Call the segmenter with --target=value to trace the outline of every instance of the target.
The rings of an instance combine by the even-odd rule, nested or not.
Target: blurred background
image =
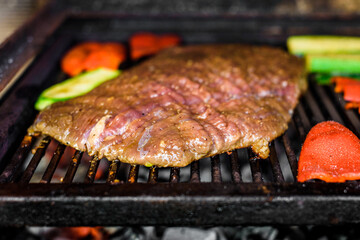
[[[271,10],[280,14],[299,15],[305,15],[311,13],[322,13],[331,12],[343,14],[359,14],[360,10],[360,0],[322,0],[318,1],[306,0],[296,0],[294,1],[279,1],[275,8]],[[0,0],[0,44],[8,37],[40,8],[50,0]],[[247,6],[242,9],[233,9],[236,11],[251,11],[251,6]],[[88,6],[95,5],[100,2],[98,1],[88,0]],[[108,3],[114,4],[115,1],[108,1]],[[256,6],[260,1],[254,1]],[[266,0],[263,5],[268,5]],[[180,4],[175,1],[174,4]],[[134,1],[135,6],[137,1]],[[210,0],[209,3],[214,2]],[[240,6],[243,4],[236,4]],[[155,4],[158,1],[154,1]],[[105,5],[106,1],[103,2]]]
[[[8,37],[28,19],[42,6],[48,1],[46,0],[0,0],[0,44]]]

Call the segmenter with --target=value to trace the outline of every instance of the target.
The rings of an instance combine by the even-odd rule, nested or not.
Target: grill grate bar
[[[322,113],[316,101],[311,93],[310,89],[309,89],[304,96],[308,104],[306,105],[310,107],[311,113],[313,114],[315,122],[318,123],[326,120]]]
[[[306,137],[306,133],[304,127],[301,122],[301,121],[297,112],[297,110],[295,110],[294,115],[291,121],[293,122],[296,130],[299,135],[299,136],[301,140],[301,142],[304,142]]]
[[[199,183],[200,181],[200,172],[199,161],[195,161],[191,163],[191,173],[190,182],[195,183]]]
[[[263,181],[263,180],[260,168],[260,159],[252,152],[251,148],[248,148],[249,160],[252,176],[254,182],[257,183],[262,183]]]
[[[108,183],[112,183],[112,182],[116,181],[116,179],[117,173],[120,167],[120,162],[119,160],[116,160],[112,161],[109,167],[109,171],[107,181]]]
[[[48,146],[51,141],[51,138],[47,136],[48,137],[43,138],[40,143],[35,153],[27,167],[22,176],[19,182],[22,183],[28,183],[33,175],[38,165],[42,158],[45,154],[46,150]]]
[[[334,96],[335,100],[336,98],[338,102],[341,106],[344,114],[348,119],[351,125],[352,125],[351,129],[349,125],[349,127],[359,138],[360,136],[360,122],[359,115],[352,110],[345,110],[346,101],[344,100],[342,95],[339,93],[335,93],[334,89],[331,90],[333,91],[331,91]]]
[[[171,169],[169,182],[172,183],[176,183],[180,182],[180,168],[178,167],[172,167]]]
[[[277,155],[275,147],[275,142],[273,141],[270,146],[270,159],[271,167],[272,169],[275,182],[281,183],[284,182],[284,178],[282,173],[279,161],[277,157]]]
[[[67,171],[63,180],[63,183],[71,183],[73,180],[79,165],[80,165],[83,152],[77,150],[73,156],[71,160],[70,165]]]
[[[149,168],[149,172],[148,183],[156,183],[158,180],[158,168],[154,166],[153,166]]]
[[[97,156],[95,156],[91,159],[90,164],[90,165],[87,172],[84,182],[87,183],[93,183],[95,178],[96,174],[100,161]]]
[[[297,158],[295,153],[291,147],[290,145],[290,141],[288,137],[288,132],[284,132],[286,133],[282,136],[283,147],[284,145],[285,150],[292,174],[293,174],[293,178],[296,179],[297,177],[297,166],[298,166],[297,162]]]
[[[128,179],[128,183],[136,183],[138,178],[139,169],[139,165],[131,165],[129,172]]]
[[[304,143],[306,136],[306,132],[302,122],[298,113],[297,108],[294,113],[294,115],[292,119],[294,123],[296,129],[298,133],[302,143],[303,141]]]
[[[211,158],[211,172],[212,182],[217,183],[221,183],[222,181],[221,171],[220,164],[220,155],[216,155],[212,157]]]
[[[0,183],[10,182],[13,178],[14,174],[23,163],[25,160],[32,147],[35,138],[32,136],[26,135],[23,139],[20,145],[20,146],[15,153],[10,162],[6,167],[0,176]]]
[[[66,148],[66,146],[62,144],[58,144],[58,145],[51,159],[49,164],[44,173],[40,182],[43,183],[50,183],[50,182],[63,154]]]
[[[240,169],[239,159],[238,154],[236,150],[233,150],[230,156],[231,170],[232,181],[236,183],[238,183],[242,182],[242,179]]]
[[[305,135],[304,140],[306,136],[306,135],[310,130],[312,126],[310,120],[308,118],[305,110],[302,103],[300,101],[297,108],[300,119],[300,123],[301,122],[305,132]]]
[[[340,123],[344,125],[344,122],[340,115],[333,104],[332,104],[331,100],[324,90],[323,88],[316,84],[311,84],[313,87],[316,93],[322,101],[322,103],[325,107],[330,115],[331,119]]]

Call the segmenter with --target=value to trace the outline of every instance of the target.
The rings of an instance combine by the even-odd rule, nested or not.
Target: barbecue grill
[[[355,110],[345,110],[342,95],[333,92],[332,86],[319,86],[309,75],[309,88],[300,101],[286,132],[270,144],[270,157],[265,160],[258,159],[249,149],[242,149],[198,161],[185,168],[164,168],[133,166],[115,161],[109,162],[105,159],[91,158],[90,162],[84,160],[86,153],[76,151],[68,158],[61,160],[68,148],[48,137],[32,137],[26,135],[26,130],[33,122],[37,113],[33,106],[42,90],[66,78],[59,68],[59,61],[67,49],[79,41],[89,40],[127,42],[128,37],[139,31],[150,31],[156,33],[175,33],[182,37],[184,44],[220,42],[249,42],[255,44],[269,44],[283,47],[287,36],[294,34],[325,34],[358,35],[360,31],[360,17],[353,15],[309,13],[305,16],[294,11],[292,15],[276,12],[266,13],[266,6],[262,7],[255,1],[254,5],[237,5],[231,2],[218,3],[214,1],[202,8],[203,1],[173,3],[143,1],[132,6],[131,1],[111,2],[106,5],[99,1],[89,4],[85,1],[73,1],[69,0],[50,3],[22,28],[0,47],[0,69],[2,96],[0,108],[0,225],[32,225],[74,226],[79,225],[99,226],[126,225],[207,225],[272,224],[340,224],[360,222],[360,185],[358,181],[350,181],[343,183],[327,183],[315,180],[304,183],[296,182],[298,156],[307,133],[316,123],[328,120],[334,120],[344,125],[360,137],[360,116]],[[60,161],[67,162],[66,172],[60,181],[53,180]],[[95,178],[100,163],[106,166],[105,177]],[[78,180],[78,168],[86,164],[87,172]],[[120,67],[126,69],[139,63],[128,60]],[[41,180],[35,180],[35,172],[40,172]],[[45,153],[52,156],[48,163],[44,158]],[[277,6],[287,1],[272,1]],[[44,170],[38,170],[41,164],[46,166]],[[48,148],[50,144],[56,145],[54,149]]]

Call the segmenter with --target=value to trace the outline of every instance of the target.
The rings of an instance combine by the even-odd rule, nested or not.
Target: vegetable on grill
[[[327,182],[343,182],[347,180],[355,180],[360,179],[360,139],[348,129],[339,123],[332,121],[326,121],[318,124],[312,128],[307,136],[301,151],[298,166],[298,181],[303,182],[312,179],[320,179]]]
[[[344,92],[344,98],[345,100],[350,102],[351,103],[347,103],[345,107],[348,109],[351,108],[359,108],[359,109],[359,113],[360,113],[360,109],[359,107],[360,103],[360,80],[354,78],[344,77],[334,77],[330,80],[335,84],[335,92]]]
[[[72,78],[68,79],[49,88],[43,91],[35,104],[35,109],[42,110],[48,106],[56,102],[60,101],[64,101],[87,93],[104,82],[112,79],[116,77],[120,74],[120,70],[113,70],[104,68],[100,68],[95,70],[84,73]]]
[[[359,113],[360,115],[360,102],[348,102],[350,103],[346,103],[345,108],[345,109],[358,108]]]
[[[347,101],[356,102],[360,102],[360,82],[357,82],[357,84],[349,85],[345,85],[344,90],[344,99]]]
[[[176,35],[172,34],[160,35],[153,34],[153,33],[144,32],[142,33],[138,33],[134,35],[130,38],[131,58],[136,60],[142,57],[147,56],[154,54],[163,49],[174,46],[179,45],[180,41],[180,38]]]
[[[288,49],[290,53],[298,55],[314,54],[331,53],[360,53],[360,37],[338,36],[330,36],[308,35],[303,36],[292,36],[288,38],[287,43]]]
[[[324,36],[309,35],[305,36],[290,36],[287,41],[288,51],[293,54],[304,56],[306,60],[306,67],[308,72],[345,74],[360,73],[360,37],[338,36]],[[322,84],[324,82],[322,78],[320,78]]]
[[[360,54],[308,54],[305,55],[306,63],[306,67],[308,72],[332,73],[360,73]]]
[[[340,73],[342,74],[336,73],[314,73],[313,76],[317,84],[318,83],[320,85],[328,85],[332,83],[333,78],[338,77],[352,78],[353,79],[360,80],[360,74],[356,74]]]
[[[69,50],[63,58],[61,62],[61,67],[64,72],[71,76],[75,76],[84,71],[89,71],[102,67],[116,70],[119,67],[120,63],[124,61],[126,56],[124,47],[122,44],[109,42],[110,43],[86,42],[78,45]]]
[[[331,78],[331,82],[335,83],[335,92],[339,93],[344,91],[345,86],[350,85],[355,85],[360,84],[360,81],[356,79],[348,77],[336,76]]]

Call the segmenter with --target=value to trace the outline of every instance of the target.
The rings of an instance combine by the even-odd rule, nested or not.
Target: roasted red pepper
[[[349,102],[351,103],[346,103],[345,108],[348,109],[354,108],[358,108],[359,113],[360,115],[360,102]]]
[[[343,182],[347,180],[355,180],[360,179],[360,139],[348,129],[339,123],[332,121],[326,121],[318,124],[312,128],[307,136],[302,148],[298,164],[298,181],[303,182],[312,179],[320,179],[327,182]]]
[[[335,83],[335,92],[339,93],[344,91],[345,86],[350,85],[355,85],[360,83],[360,81],[356,79],[347,77],[343,77],[337,76],[331,78],[331,82]]]
[[[123,45],[119,43],[106,43],[90,42],[86,42],[78,45],[69,50],[63,58],[61,62],[61,67],[64,72],[71,76],[75,76],[84,71],[88,71],[96,69],[101,67],[106,68],[113,69],[117,69],[120,63],[125,60],[125,49]]]
[[[360,102],[360,82],[357,82],[357,84],[349,85],[345,85],[344,88],[344,98],[346,101],[355,102]]]
[[[334,77],[330,80],[335,83],[335,92],[344,92],[344,98],[345,100],[351,102],[346,104],[346,109],[353,108],[359,108],[359,109],[359,113],[360,113],[360,109],[359,107],[360,103],[360,81],[357,79],[346,77]]]
[[[171,34],[161,35],[157,35],[152,33],[144,32],[142,33],[138,33],[134,35],[130,38],[131,58],[133,59],[137,59],[146,56],[154,54],[163,49],[166,48],[178,45],[180,42],[180,38],[176,35]]]

